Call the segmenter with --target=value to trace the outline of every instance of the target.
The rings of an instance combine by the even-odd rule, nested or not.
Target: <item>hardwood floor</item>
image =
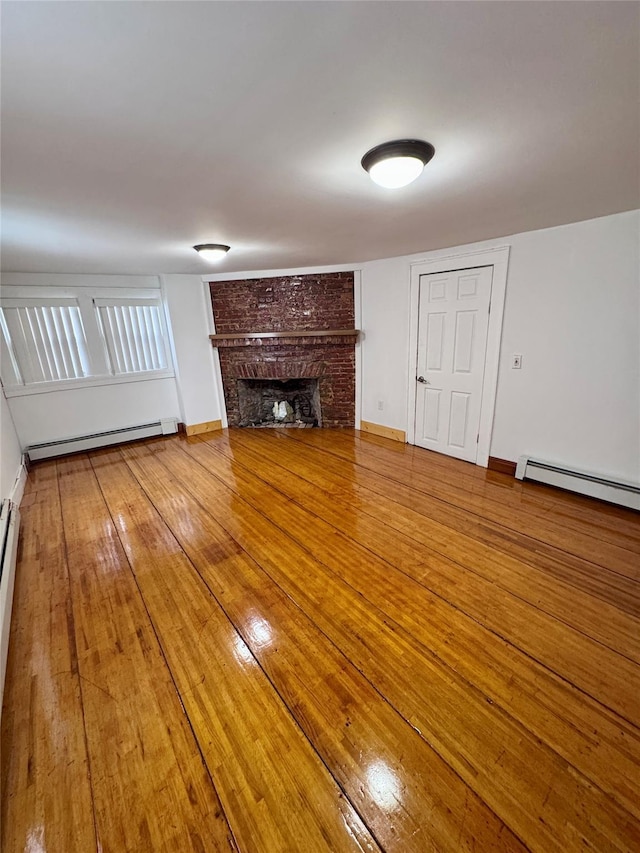
[[[251,853],[343,851],[640,851],[640,515],[355,431],[303,430],[232,430],[200,436],[160,439],[37,465],[31,473],[22,507],[22,528],[2,729],[2,853],[126,853],[236,850]]]

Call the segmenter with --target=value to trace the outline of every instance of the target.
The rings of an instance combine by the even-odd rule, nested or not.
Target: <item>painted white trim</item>
[[[83,287],[112,289],[116,287],[129,289],[144,288],[159,289],[160,284],[158,275],[89,274],[55,273],[38,273],[2,272],[1,277],[2,286],[58,288],[62,289]]]
[[[354,427],[358,429],[361,422],[362,408],[362,349],[360,335],[355,344],[355,418]],[[362,329],[362,277],[360,269],[353,270],[354,282],[354,320],[356,329]]]
[[[69,297],[51,297],[39,296],[7,297],[5,288],[0,295],[0,307],[4,308],[39,307],[78,307],[78,302],[77,298]]]
[[[180,369],[175,346],[175,342],[168,301],[165,277],[160,276],[161,302],[167,334],[167,341],[170,353],[171,361],[174,367],[174,376],[179,410],[182,423],[186,423],[185,410],[183,399]]]
[[[217,347],[214,348],[211,341],[211,355],[213,362],[214,373],[220,410],[220,418],[223,429],[228,428],[228,421],[220,361],[219,352]],[[203,286],[207,308],[206,314],[209,330],[209,334],[216,334],[214,315],[209,284],[209,279],[203,279]]]
[[[45,382],[23,386],[4,386],[4,393],[7,398],[28,396],[108,385],[121,384],[144,381],[153,381],[176,377],[172,369],[164,370],[146,371],[114,376],[89,377],[81,379],[60,380],[53,382]]]
[[[23,454],[19,465],[17,471],[13,486],[9,495],[9,499],[19,508],[23,496],[27,480],[27,473],[25,456]]]
[[[422,259],[410,264],[409,341],[407,435],[407,443],[415,444],[416,371],[417,363],[419,294],[420,275],[489,266],[493,268],[490,310],[479,428],[479,437],[476,464],[483,467],[488,465],[497,391],[499,361],[510,246],[501,246]]]
[[[15,286],[2,283],[0,303],[9,300],[29,300],[43,300],[54,303],[59,299],[70,299],[76,303],[84,300],[87,305],[95,299],[113,298],[113,295],[124,291],[123,299],[155,299],[160,298],[162,290],[159,284],[155,288],[127,287],[122,286],[109,288],[90,286],[78,287],[68,283],[63,286],[51,285]]]

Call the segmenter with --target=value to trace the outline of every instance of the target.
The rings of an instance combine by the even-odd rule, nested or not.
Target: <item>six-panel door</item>
[[[416,403],[416,445],[470,461],[476,461],[492,277],[492,266],[420,276]]]

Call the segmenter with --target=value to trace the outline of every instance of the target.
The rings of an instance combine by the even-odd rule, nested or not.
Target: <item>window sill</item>
[[[83,379],[63,380],[33,384],[26,386],[5,386],[4,393],[7,398],[18,397],[72,390],[111,385],[126,384],[134,382],[148,381],[175,377],[175,373],[171,370],[161,370],[157,371],[149,371],[133,374],[113,376],[104,376],[88,377]]]

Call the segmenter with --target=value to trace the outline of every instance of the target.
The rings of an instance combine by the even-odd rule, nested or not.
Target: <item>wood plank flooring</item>
[[[231,430],[194,437],[170,437],[40,464],[31,472],[22,508],[22,527],[2,728],[2,853],[115,853],[241,851],[245,853],[375,851],[640,851],[640,515],[355,431],[303,430]]]

